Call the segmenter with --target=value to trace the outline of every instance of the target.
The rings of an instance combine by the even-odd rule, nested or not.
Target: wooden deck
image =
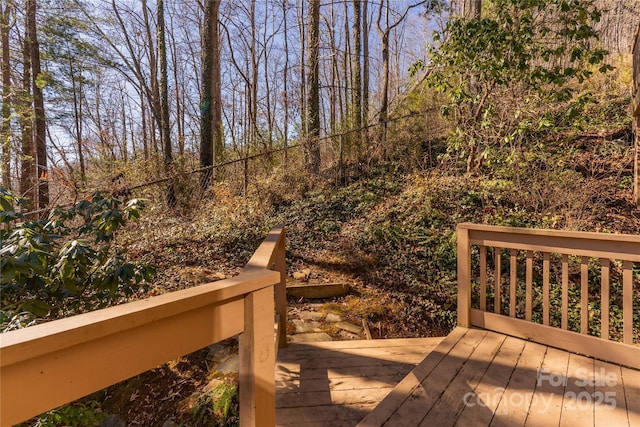
[[[288,348],[280,349],[276,368],[276,417],[278,426],[354,426],[361,420],[432,350],[441,342],[443,338],[418,338],[416,339],[402,339],[324,342],[319,343],[289,344]]]
[[[626,368],[532,342],[480,329],[468,329],[458,327],[435,349],[358,425],[363,426],[525,426],[640,426],[640,371]]]

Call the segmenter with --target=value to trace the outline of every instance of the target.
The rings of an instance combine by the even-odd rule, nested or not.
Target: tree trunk
[[[370,22],[368,18],[368,0],[364,0],[362,4],[363,6],[362,11],[363,25],[362,23],[363,35],[362,42],[363,52],[363,66],[362,73],[363,77],[362,86],[362,118],[364,126],[368,124],[369,114],[369,76],[370,72],[369,59],[369,36]]]
[[[221,95],[219,54],[220,56],[218,19],[220,2],[215,0],[207,0],[205,10],[203,33],[202,95],[201,110],[200,167],[209,169],[204,170],[201,179],[201,185],[203,192],[210,184],[214,160],[220,164],[223,148],[221,114]]]
[[[31,99],[31,65],[29,49],[29,35],[25,28],[25,38],[23,46],[23,71],[22,92],[20,97],[21,111],[19,118],[21,133],[21,160],[20,183],[20,195],[27,200],[27,207],[31,209],[36,208],[36,179],[37,173],[35,159],[35,153],[33,139],[33,127]]]
[[[283,106],[284,112],[283,135],[283,144],[284,152],[285,170],[288,153],[288,133],[289,111],[288,75],[289,73],[289,55],[288,36],[287,13],[288,0],[282,0],[282,4],[283,22],[284,26],[283,30],[285,55],[283,78],[284,105]]]
[[[161,123],[160,132],[163,150],[163,154],[164,168],[166,176],[171,176],[173,172],[173,166],[169,114],[168,91],[168,81],[167,58],[166,48],[163,0],[157,0],[158,50],[159,48],[160,69]],[[173,180],[170,180],[167,189],[167,205],[172,208],[176,206],[176,198]]]
[[[41,84],[39,80],[41,76],[41,71],[39,45],[37,38],[36,23],[36,0],[27,0],[27,31],[29,35],[29,49],[31,64],[31,73],[33,100],[34,122],[34,127],[35,131],[34,135],[37,167],[37,173],[36,178],[38,183],[37,196],[38,203],[37,206],[40,210],[49,204],[48,169],[48,165],[46,145],[46,134],[44,104]]]
[[[481,17],[482,4],[482,0],[465,0],[464,13],[467,18],[474,20],[479,20]]]
[[[305,139],[307,156],[307,169],[310,174],[318,174],[320,170],[320,151],[319,147],[320,125],[319,73],[319,31],[320,9],[320,0],[309,0],[309,16],[308,57],[308,65],[309,71],[307,80],[308,88],[308,100],[307,105],[308,115],[307,120],[308,132]]]
[[[352,30],[353,38],[352,69],[352,73],[353,85],[351,94],[352,96],[352,128],[358,130],[362,127],[362,83],[361,60],[362,53],[361,32],[362,21],[361,16],[361,0],[353,0],[353,25]],[[360,160],[362,154],[361,150],[362,144],[362,132],[358,131],[355,135],[355,146],[357,159]]]
[[[2,93],[2,125],[0,129],[0,144],[2,152],[2,159],[1,163],[2,171],[2,185],[9,190],[11,190],[11,158],[10,154],[11,140],[11,128],[10,124],[11,116],[11,79],[10,58],[9,35],[9,20],[11,13],[11,2],[4,2],[4,9],[2,9],[2,4],[0,4],[0,40],[2,51],[2,80],[3,84]]]

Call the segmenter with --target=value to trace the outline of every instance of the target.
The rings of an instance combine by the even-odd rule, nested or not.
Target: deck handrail
[[[241,273],[235,277],[42,324],[0,334],[0,426],[10,426],[94,392],[219,341],[239,334],[240,422],[242,426],[275,426],[275,357],[273,317],[276,311],[280,324],[286,324],[285,253],[284,227],[276,227],[269,234]],[[286,329],[279,327],[276,335],[280,347],[286,345]]]
[[[640,263],[640,236],[503,227],[464,223],[458,225],[458,325],[466,327],[477,326],[627,366],[640,369],[640,346],[634,345],[633,304],[634,283],[633,264]],[[621,263],[622,275],[622,342],[614,341],[610,336],[611,296],[611,274],[613,262]],[[579,280],[574,284],[580,288],[580,300],[576,307],[580,312],[579,331],[569,331],[569,307],[570,257],[579,257],[580,269]],[[599,269],[589,261],[593,258],[599,259],[600,287],[600,337],[589,334],[595,312],[590,312],[589,273]],[[550,323],[550,268],[555,259],[561,267],[561,303],[559,328]],[[534,289],[534,264],[537,260],[540,273],[543,289]],[[509,259],[509,278],[502,278],[502,259],[504,251]],[[477,247],[477,268],[472,269],[472,247]],[[488,254],[493,254],[494,268],[490,270],[487,262]],[[533,322],[534,308],[542,323]],[[533,301],[534,294],[542,295],[541,301]],[[488,300],[486,291],[493,291],[493,299]],[[487,311],[487,303],[493,304],[493,312]],[[494,280],[490,284],[487,277],[492,273]],[[524,268],[518,273],[520,263],[524,263]],[[476,307],[471,304],[473,300],[477,301]],[[508,294],[502,291],[508,287]]]

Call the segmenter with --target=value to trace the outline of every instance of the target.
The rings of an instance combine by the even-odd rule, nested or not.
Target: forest
[[[634,53],[640,20],[640,2],[633,0],[201,0],[0,0],[0,38],[2,54],[2,124],[0,130],[0,330],[8,331],[237,275],[270,227],[283,223],[287,232],[287,271],[304,273],[304,281],[350,284],[352,291],[344,297],[322,301],[323,307],[359,324],[369,322],[374,338],[440,336],[455,326],[456,224],[462,222],[564,230],[640,234],[637,145],[633,127]],[[130,425],[164,425],[237,425],[237,388],[232,376],[217,377],[212,391],[206,349],[31,420],[26,426],[98,425],[110,414],[118,414]],[[166,396],[168,387],[173,394],[153,410],[138,407],[137,402]],[[635,304],[640,304],[640,270],[634,265]],[[304,310],[312,302],[290,298],[289,305]],[[633,323],[640,325],[640,311],[636,310]]]

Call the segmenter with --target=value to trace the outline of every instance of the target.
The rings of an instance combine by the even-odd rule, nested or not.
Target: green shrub
[[[97,193],[67,209],[54,209],[45,220],[29,220],[15,208],[24,202],[0,186],[0,221],[5,225],[0,231],[0,289],[2,296],[0,319],[3,323],[18,313],[26,312],[39,317],[54,316],[104,307],[120,298],[129,296],[138,291],[153,275],[153,267],[128,262],[123,250],[115,248],[113,244],[116,233],[126,222],[138,218],[144,206],[140,200],[133,199],[125,203],[111,196]]]

